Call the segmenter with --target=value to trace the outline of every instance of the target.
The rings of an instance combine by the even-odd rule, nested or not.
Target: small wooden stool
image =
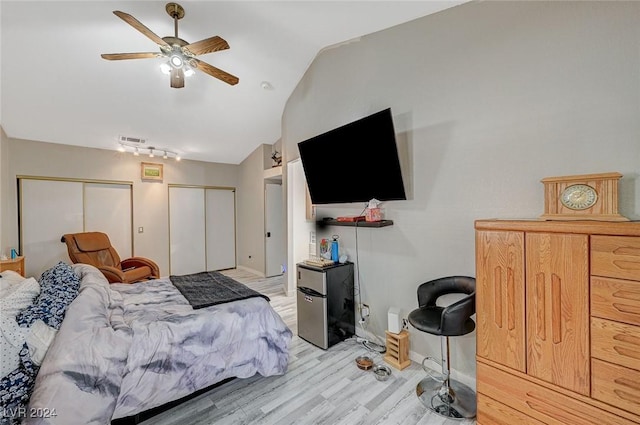
[[[402,330],[399,334],[396,334],[385,330],[386,336],[386,354],[383,360],[395,368],[401,370],[407,367],[411,364],[411,360],[409,358],[409,335],[406,330]]]

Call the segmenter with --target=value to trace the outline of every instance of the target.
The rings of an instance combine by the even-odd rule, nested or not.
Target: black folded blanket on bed
[[[170,279],[172,283],[182,294],[188,301],[194,309],[204,308],[209,306],[255,297],[262,297],[269,301],[271,300],[265,295],[253,290],[229,277],[215,271],[210,271],[186,275],[171,275]]]

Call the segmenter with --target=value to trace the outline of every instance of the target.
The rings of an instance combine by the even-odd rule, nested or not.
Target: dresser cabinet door
[[[498,231],[477,231],[476,236],[476,247],[477,355],[523,372],[526,368],[525,330],[524,307],[525,303],[524,262],[524,232]]]
[[[588,396],[590,392],[589,359],[589,298],[588,235],[566,234],[526,233],[526,273],[527,285],[526,289],[527,327],[527,374]]]

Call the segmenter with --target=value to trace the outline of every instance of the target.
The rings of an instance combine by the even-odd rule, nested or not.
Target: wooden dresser
[[[476,233],[477,367],[478,425],[500,424],[607,425],[640,424],[640,222],[542,221],[479,220],[475,222]]]

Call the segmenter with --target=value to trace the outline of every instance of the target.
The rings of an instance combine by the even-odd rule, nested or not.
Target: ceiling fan
[[[168,3],[165,7],[166,11],[174,20],[175,35],[161,38],[131,15],[120,11],[114,11],[113,13],[160,46],[160,52],[122,53],[102,54],[101,57],[108,60],[120,60],[154,58],[159,57],[169,59],[160,66],[163,72],[170,74],[170,84],[172,88],[184,88],[184,77],[193,73],[195,68],[205,73],[231,85],[235,85],[240,81],[237,77],[198,59],[194,56],[229,49],[229,45],[225,40],[218,36],[207,38],[194,43],[190,43],[178,37],[178,21],[184,17],[185,13],[183,7],[176,3]]]

